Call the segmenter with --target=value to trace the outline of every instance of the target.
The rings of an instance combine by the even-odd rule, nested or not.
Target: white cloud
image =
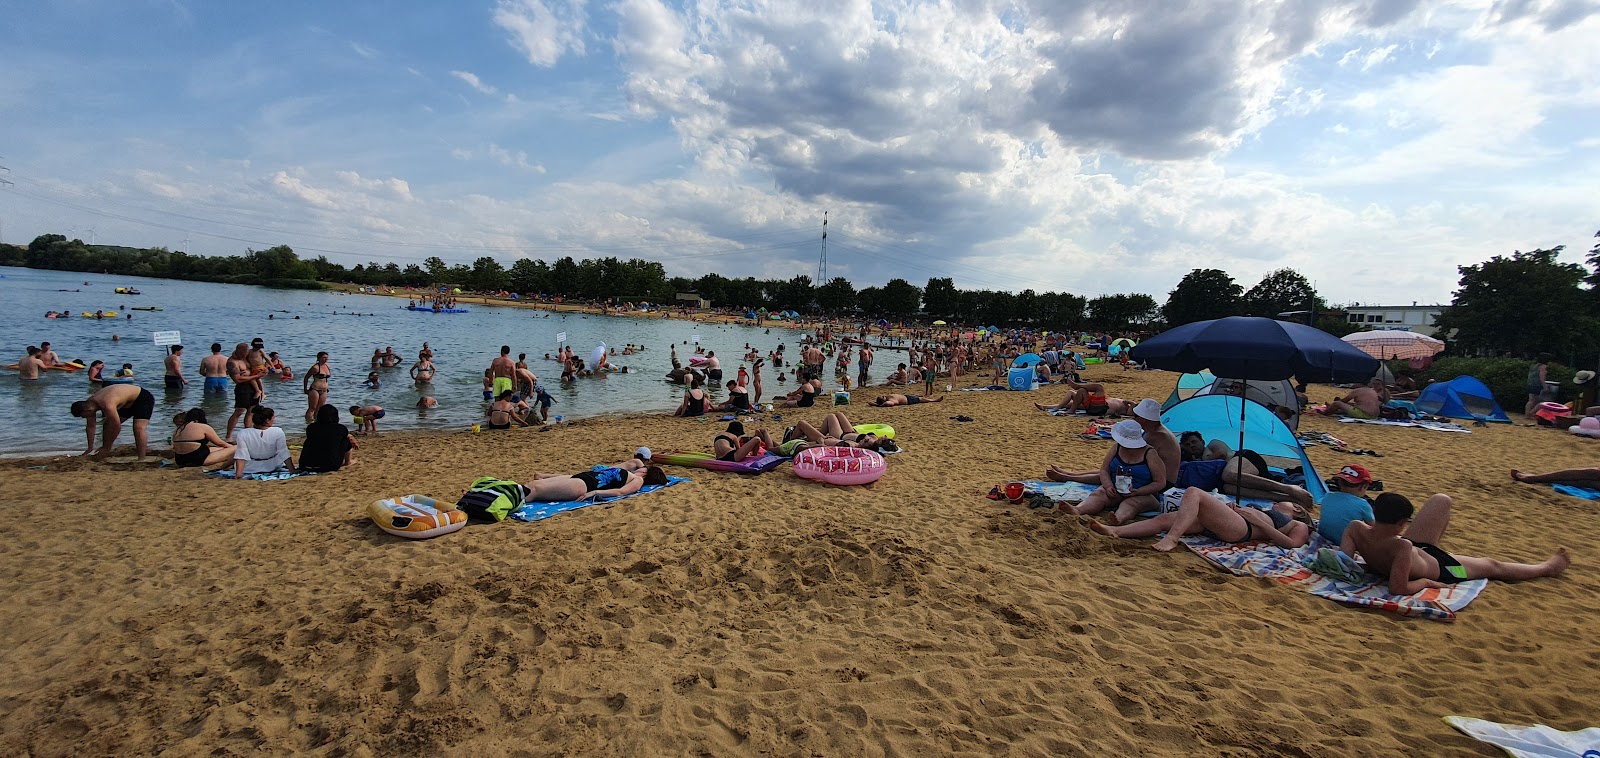
[[[532,64],[545,67],[553,66],[565,53],[583,54],[585,50],[583,35],[586,27],[586,0],[499,0],[492,17],[494,23],[511,34],[512,43]]]
[[[352,41],[349,43],[352,50],[359,56],[369,60],[375,59],[380,56],[375,49],[357,42]]]
[[[473,89],[482,94],[494,96],[498,94],[498,89],[481,81],[477,75],[471,72],[458,70],[451,70],[449,74],[465,83]]]

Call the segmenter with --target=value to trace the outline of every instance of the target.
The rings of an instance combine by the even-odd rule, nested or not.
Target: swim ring
[[[1573,434],[1595,438],[1600,438],[1600,417],[1589,416],[1581,419],[1579,423],[1569,428],[1569,431]]]
[[[880,478],[886,470],[886,463],[879,453],[867,449],[839,447],[816,447],[801,451],[794,459],[793,470],[798,476],[837,485],[853,485],[868,484]]]
[[[419,495],[407,495],[400,498],[378,500],[368,507],[367,513],[377,526],[389,534],[410,539],[425,539],[458,531],[467,524],[467,513],[452,507],[442,509],[434,499]]]
[[[866,434],[872,434],[882,438],[893,439],[895,436],[895,431],[892,426],[885,424],[858,424],[853,427],[857,433]]]

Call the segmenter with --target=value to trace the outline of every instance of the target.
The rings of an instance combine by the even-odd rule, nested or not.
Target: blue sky
[[[604,255],[661,259],[673,275],[815,275],[822,211],[830,212],[829,271],[863,285],[950,275],[967,288],[1167,293],[1191,267],[1223,267],[1246,287],[1280,266],[1301,270],[1335,303],[1448,302],[1460,266],[1515,250],[1565,244],[1578,262],[1599,225],[1600,0],[1213,2],[1002,0],[779,2],[775,0],[497,0],[457,3],[200,3],[175,0],[4,2],[0,91],[0,159],[13,185],[0,189],[0,232],[9,243],[54,230],[97,241],[226,254],[283,243],[342,262],[546,258]]]

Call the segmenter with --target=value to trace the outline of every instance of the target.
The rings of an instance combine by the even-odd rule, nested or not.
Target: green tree
[[[885,305],[883,288],[877,287],[869,287],[857,291],[857,299],[858,307],[866,314],[870,316],[877,316],[888,315]]]
[[[1128,294],[1102,295],[1088,302],[1089,316],[1097,327],[1108,329],[1123,329],[1148,323],[1156,318],[1159,308],[1154,299],[1148,295],[1140,293]]]
[[[852,284],[845,277],[834,277],[826,284],[818,288],[816,292],[816,299],[819,306],[825,313],[839,313],[847,311],[856,306],[856,291]]]
[[[542,293],[545,289],[549,273],[549,268],[543,261],[526,258],[519,258],[512,266],[509,272],[511,287],[515,292],[535,294]]]
[[[505,289],[509,281],[504,267],[492,257],[482,256],[474,261],[470,275],[465,285],[476,291],[499,291]]]
[[[1162,311],[1168,326],[1176,326],[1193,322],[1219,318],[1240,313],[1242,289],[1227,272],[1217,269],[1196,269],[1187,273],[1170,294]]]
[[[1595,349],[1600,326],[1590,293],[1579,287],[1588,274],[1581,265],[1557,261],[1563,247],[1526,252],[1514,251],[1510,257],[1496,256],[1481,264],[1458,267],[1461,277],[1450,308],[1436,320],[1437,329],[1452,334],[1453,345],[1466,351],[1508,352],[1525,357],[1541,352],[1568,355]]]
[[[883,288],[883,308],[886,313],[900,317],[908,317],[917,313],[921,306],[921,293],[920,289],[901,278],[895,278],[888,281]]]
[[[579,283],[579,268],[575,260],[568,255],[555,261],[552,266],[549,278],[549,288],[552,293],[567,296],[576,293]]]
[[[424,260],[423,267],[426,272],[429,284],[434,285],[448,284],[449,268],[445,262],[438,256],[430,256]]]
[[[945,318],[955,316],[958,308],[958,292],[951,278],[930,278],[925,287],[922,294],[924,309],[928,315],[936,318]]]
[[[1274,317],[1281,313],[1296,311],[1326,310],[1326,306],[1309,280],[1293,269],[1285,268],[1270,272],[1244,295],[1245,311],[1250,315],[1268,317]]]

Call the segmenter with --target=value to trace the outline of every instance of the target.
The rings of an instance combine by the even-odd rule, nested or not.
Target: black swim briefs
[[[129,409],[129,415],[136,420],[151,420],[155,406],[155,399],[149,391],[141,388],[138,396]]]

